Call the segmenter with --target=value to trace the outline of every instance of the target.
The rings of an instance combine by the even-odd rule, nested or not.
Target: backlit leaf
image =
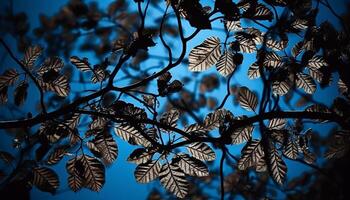
[[[243,108],[249,111],[255,111],[258,104],[258,100],[256,94],[251,91],[246,87],[241,87],[240,89],[239,87],[238,97],[238,101],[242,108]]]
[[[165,163],[162,167],[161,171],[159,175],[160,181],[164,188],[168,189],[167,190],[175,195],[180,198],[184,198],[187,195],[188,191],[188,183],[186,179],[185,173],[180,169],[180,167],[172,163],[171,164],[167,163]]]
[[[209,37],[201,44],[197,46],[192,49],[189,55],[189,70],[197,72],[206,70],[213,65],[219,60],[221,53],[220,39],[217,37]]]

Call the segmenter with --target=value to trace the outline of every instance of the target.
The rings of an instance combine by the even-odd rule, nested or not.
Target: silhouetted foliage
[[[96,2],[86,3],[82,0],[71,0],[52,16],[39,15],[40,25],[32,30],[25,13],[14,13],[9,5],[1,15],[1,45],[17,66],[0,70],[0,102],[8,108],[20,110],[21,115],[16,119],[1,115],[0,128],[12,137],[12,144],[0,151],[0,158],[4,168],[0,170],[1,195],[12,195],[12,199],[29,199],[29,193],[33,186],[44,192],[55,194],[60,187],[59,176],[51,167],[61,162],[65,163],[69,188],[76,193],[83,188],[98,192],[105,184],[107,166],[114,164],[119,152],[116,137],[136,147],[126,160],[137,165],[134,172],[135,180],[140,183],[148,183],[157,179],[167,192],[155,188],[149,195],[149,200],[182,198],[197,199],[232,199],[239,196],[249,199],[272,199],[277,198],[300,199],[347,199],[350,195],[346,187],[349,174],[348,165],[350,134],[350,72],[349,68],[350,52],[349,24],[350,14],[338,15],[327,0],[239,0],[216,0],[212,8],[200,0],[137,0],[133,1],[115,0],[102,10]],[[288,159],[315,169],[287,180]],[[338,27],[327,21],[315,23],[322,5],[341,23]],[[337,87],[339,92],[328,99],[319,98],[324,89]],[[318,133],[312,129],[325,123],[332,123],[333,129],[328,133]],[[194,46],[189,46],[189,42],[205,30],[209,36]],[[243,84],[233,78],[242,70],[249,81]],[[14,38],[21,58],[6,40],[6,36]],[[172,69],[186,66],[187,73],[174,76]],[[219,24],[225,37],[215,34],[213,23]],[[231,147],[242,144],[241,154],[233,155]],[[23,107],[28,101],[36,110],[27,114]],[[161,55],[153,55],[149,52],[154,48],[161,48]],[[149,17],[150,9],[161,13],[159,17]],[[211,92],[222,87],[225,92],[218,96]],[[255,60],[247,64],[248,54],[255,55]],[[253,86],[253,80],[260,85],[260,91]],[[237,111],[228,106],[230,98]],[[203,72],[215,66],[216,72]],[[219,191],[216,196],[206,190]],[[217,168],[212,161],[219,163]],[[86,58],[84,52],[92,57]]]

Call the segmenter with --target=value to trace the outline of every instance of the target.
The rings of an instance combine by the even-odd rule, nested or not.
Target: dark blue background
[[[59,174],[61,186],[55,196],[33,189],[32,194],[32,199],[36,200],[53,199],[61,200],[62,199],[68,200],[73,199],[117,199],[121,200],[132,199],[145,199],[149,192],[154,186],[159,187],[158,181],[154,181],[149,184],[139,184],[135,181],[133,173],[136,165],[125,162],[133,148],[122,140],[117,139],[119,150],[119,155],[117,161],[106,170],[106,183],[103,188],[99,193],[84,189],[77,193],[70,191],[67,185],[67,175],[65,169],[65,161],[53,168]],[[16,12],[24,11],[29,17],[31,28],[39,26],[38,14],[42,13],[48,15],[56,13],[68,0],[33,0],[29,1],[25,0],[13,0]],[[262,85],[261,80],[248,80],[246,74],[248,67],[255,59],[255,54],[247,55],[243,63],[235,74],[232,80],[232,85],[241,85],[248,86],[255,91],[261,91]],[[338,94],[335,84],[329,88],[321,91],[319,87],[315,99],[330,105],[332,97]],[[220,31],[202,31],[197,37],[190,42],[187,55],[193,46],[198,45],[207,37],[215,35],[224,39],[224,33]],[[288,178],[295,176],[300,174],[308,168],[294,162],[287,161],[288,169]],[[317,23],[328,20],[336,24],[339,28],[339,24],[335,18],[324,6],[320,5],[320,13],[317,19]],[[236,115],[246,114],[251,115],[233,104],[231,96],[229,100],[226,104],[225,108],[229,109]],[[345,1],[338,0],[330,2],[338,14],[346,11]],[[33,103],[37,96],[37,91],[32,89],[31,97],[22,108],[27,111],[33,111]],[[174,78],[180,78],[183,73],[191,73],[187,70],[187,66],[181,66],[171,70]],[[165,51],[157,39],[158,46],[150,49],[150,54],[155,55],[166,56]],[[0,65],[0,74],[6,69],[15,65],[7,55],[4,60]],[[334,124],[328,124],[312,127],[321,135],[328,132]],[[219,97],[219,103],[226,92],[224,84],[218,90],[214,90],[211,94]],[[0,149],[9,149],[10,137],[3,137],[0,142]],[[2,117],[9,119],[15,119],[22,114],[19,113],[14,115],[9,112],[6,114],[2,113]],[[243,145],[230,147],[231,152],[238,155]],[[15,50],[15,40],[9,36],[5,36],[6,41],[11,44],[12,49]],[[159,16],[163,14],[151,8],[148,14],[152,17]],[[100,8],[105,8],[111,0],[98,0]],[[88,57],[93,61],[93,56],[87,53],[75,52],[77,56],[84,56]],[[197,78],[201,78],[205,74],[216,72],[215,68],[212,68],[206,72],[201,73]],[[148,66],[156,64],[157,60],[151,59],[143,65]],[[194,29],[184,22],[187,35]],[[221,23],[215,22],[214,28],[222,28]],[[213,1],[201,1],[206,5],[213,5]],[[201,110],[198,114],[203,116],[209,111],[205,110]],[[292,37],[290,44],[300,40],[296,37]],[[0,106],[1,111],[9,110],[6,106]],[[181,49],[175,49],[173,53],[179,55]],[[189,89],[193,89],[194,85],[190,84],[185,86]],[[131,1],[132,9],[136,9],[136,5]],[[253,24],[243,24],[244,27],[251,26],[256,26]],[[5,51],[1,48],[0,55],[4,55]],[[72,90],[80,90],[73,85]],[[172,38],[168,36],[167,40],[171,42]],[[337,77],[335,77],[334,83],[336,83]],[[176,45],[176,40],[172,42]],[[16,53],[20,57],[23,55]],[[220,152],[217,152],[218,156],[220,156]],[[6,2],[0,2],[1,5]],[[118,84],[127,84],[121,82]],[[321,164],[322,160],[317,162]],[[255,136],[259,135],[255,132]]]

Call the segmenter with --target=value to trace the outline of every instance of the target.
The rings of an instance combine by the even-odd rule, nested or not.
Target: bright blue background
[[[145,199],[152,188],[155,186],[159,187],[158,181],[154,181],[149,184],[139,184],[135,181],[133,173],[136,165],[125,162],[128,156],[134,148],[122,140],[117,139],[119,150],[119,156],[115,163],[106,170],[106,183],[103,188],[99,193],[84,189],[77,193],[71,192],[67,185],[67,177],[64,161],[54,167],[55,171],[60,174],[60,181],[61,185],[56,196],[33,189],[32,194],[32,199],[36,200],[53,199],[61,200],[62,199],[68,200],[73,199],[102,199],[100,200],[117,199],[123,200],[130,199]],[[68,0],[57,0],[53,1],[41,0],[14,0],[15,10],[17,12],[24,11],[29,17],[31,28],[39,26],[38,14],[42,13],[48,15],[56,13]],[[260,80],[248,80],[246,75],[248,68],[255,58],[255,54],[246,54],[244,62],[238,69],[231,81],[231,85],[239,85],[248,86],[253,90],[258,92],[262,90],[262,84]],[[222,24],[216,21],[213,25],[215,31],[203,31],[199,34],[188,44],[187,55],[193,46],[200,44],[206,38],[214,35],[219,37],[223,40],[225,36],[222,31],[217,31],[217,29],[222,29]],[[333,86],[320,92],[320,86],[315,99],[327,104],[331,104],[329,96],[334,96],[338,94],[334,84]],[[308,168],[294,162],[287,161],[288,167],[288,178],[298,175]],[[339,25],[334,17],[324,6],[320,5],[320,12],[317,23],[328,20]],[[231,110],[236,115],[246,114],[251,116],[251,113],[245,111],[233,105],[233,99],[231,96],[224,107]],[[150,49],[149,53],[153,55],[168,56],[160,41],[156,40],[158,45],[154,48]],[[184,73],[190,73],[185,66],[180,66],[170,71],[174,78],[181,78]],[[219,103],[226,93],[226,86],[221,81],[221,88],[213,91],[208,95],[220,97]],[[333,7],[339,14],[345,11],[345,1],[338,0],[331,3]],[[7,68],[16,65],[7,57],[0,65],[0,74]],[[315,130],[320,133],[325,133],[333,126],[331,124],[317,126]],[[147,15],[152,18],[159,16],[163,14],[151,7]],[[27,111],[33,111],[33,101],[35,98],[27,101],[23,108]],[[0,142],[0,149],[8,149],[9,138],[5,137]],[[91,62],[94,62],[93,55],[76,51],[75,54],[81,57],[89,57]],[[158,64],[159,60],[150,59],[141,66],[152,66]],[[230,147],[231,153],[239,155],[242,145]],[[217,73],[214,66],[206,72],[198,74],[196,78],[199,79],[204,75],[210,73]],[[184,21],[184,29],[187,35],[195,30]],[[178,45],[180,41],[167,35],[166,40],[174,45]],[[98,0],[100,8],[104,8],[109,4],[110,0]],[[9,112],[5,115],[7,119],[17,119],[22,114],[12,115]],[[16,50],[13,38],[7,36],[6,41],[11,44],[12,49]],[[175,59],[181,53],[181,48],[173,48]],[[204,117],[208,110],[202,109],[197,114]],[[213,1],[201,1],[206,5],[213,7]],[[290,37],[293,38],[290,42],[292,44],[301,39],[294,37]],[[37,97],[37,91],[32,88],[32,97]],[[251,26],[256,27],[256,24],[251,24],[243,23],[243,27]],[[193,91],[194,84],[190,84],[185,87]],[[136,9],[136,5],[132,0],[130,9]],[[126,82],[120,81],[117,86],[128,84]],[[81,90],[72,84],[72,90]],[[0,106],[1,110],[7,110],[5,106]],[[2,48],[0,48],[0,56],[4,53]],[[217,152],[217,156],[220,157],[220,152]],[[123,77],[121,73],[117,78]],[[146,21],[146,27],[150,22]],[[338,81],[336,76],[334,83]],[[153,81],[152,86],[156,86]],[[155,92],[155,87],[151,88]],[[159,71],[158,68],[153,71]],[[22,55],[18,54],[19,58]]]

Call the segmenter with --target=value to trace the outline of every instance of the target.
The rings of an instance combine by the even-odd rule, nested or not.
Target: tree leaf
[[[93,71],[92,67],[91,69],[90,63],[89,63],[87,58],[82,58],[82,59],[76,56],[72,56],[71,58],[70,56],[70,62],[80,70],[83,72]]]
[[[86,155],[81,155],[79,159],[81,160],[82,165],[84,168],[84,178],[86,182],[85,186],[93,191],[97,192],[101,190],[105,182],[105,168],[103,164],[97,159],[93,157]]]
[[[130,143],[135,143],[146,147],[150,146],[151,143],[145,138],[144,138],[138,130],[133,126],[129,125],[125,123],[126,124],[121,124],[117,127],[115,127],[115,133],[124,140]]]
[[[291,25],[292,28],[299,30],[303,30],[308,28],[308,21],[303,19],[296,19]]]
[[[247,141],[252,137],[252,134],[254,127],[250,125],[248,126],[239,128],[234,131],[231,135],[231,144],[240,144]]]
[[[161,170],[161,165],[159,161],[157,160],[152,160],[145,163],[141,164],[139,164],[136,168],[134,174],[135,175],[135,179],[140,183],[147,183],[157,178],[160,174],[159,174]]]
[[[233,60],[233,54],[231,52],[227,51],[225,51],[220,57],[216,65],[217,70],[221,75],[226,76],[230,75],[234,70],[235,70],[236,66]]]
[[[18,79],[19,75],[15,69],[9,69],[5,71],[0,77],[0,90],[4,89],[6,87],[13,85]]]
[[[37,71],[38,75],[42,76],[47,72],[51,70],[55,70],[53,71],[58,72],[64,67],[64,62],[58,57],[50,57],[46,59],[45,60],[44,62]]]
[[[209,37],[201,44],[197,46],[192,49],[189,55],[189,70],[195,72],[202,71],[206,70],[213,65],[219,60],[221,54],[221,50],[220,39],[217,37]]]
[[[85,186],[85,181],[86,183],[84,176],[84,168],[81,162],[81,157],[76,157],[69,160],[66,165],[66,168],[69,175],[68,176],[68,184],[71,189],[75,192],[79,191],[81,188]]]
[[[246,33],[249,34],[254,43],[257,45],[261,44],[263,41],[263,33],[258,29],[251,27],[247,28],[245,28]]]
[[[191,144],[187,146],[187,150],[192,154],[192,156],[202,161],[211,161],[215,160],[216,156],[215,153],[207,144],[199,142],[194,142],[196,143],[191,143]]]
[[[46,192],[55,193],[55,192],[59,186],[59,182],[58,175],[51,169],[44,167],[36,167],[34,168],[33,169],[33,178],[32,183],[40,190]]]
[[[252,53],[256,52],[257,49],[255,43],[252,39],[248,38],[241,34],[236,34],[235,37],[239,43],[239,47],[241,52],[248,53]]]
[[[160,119],[160,121],[162,124],[166,124],[167,125],[175,128],[177,126],[177,122],[179,118],[180,114],[180,112],[176,109],[172,109],[168,111],[164,113],[163,113]],[[168,130],[166,131],[170,132],[172,131]]]
[[[291,139],[289,139],[287,143],[284,147],[283,152],[284,155],[289,158],[294,160],[297,159],[299,150],[298,150],[299,148],[298,143]]]
[[[292,49],[291,52],[292,56],[295,58],[302,52],[303,48],[303,42],[301,41],[297,43],[296,43]]]
[[[154,148],[149,149],[143,148],[137,148],[139,149],[135,149],[129,156],[127,160],[129,162],[135,163],[136,164],[140,164],[148,162],[153,156],[156,152],[156,149]]]
[[[251,91],[246,87],[241,87],[239,88],[238,97],[238,101],[242,108],[246,109],[248,111],[254,111],[255,113],[255,110],[258,104],[258,102],[256,94]]]
[[[313,68],[319,69],[324,66],[328,66],[328,65],[325,61],[321,56],[314,55],[308,62],[307,66]]]
[[[316,85],[313,79],[309,75],[302,73],[297,73],[297,76],[296,85],[298,88],[302,88],[305,92],[309,94],[313,94],[316,90]]]
[[[338,85],[338,90],[341,94],[345,94],[349,92],[349,90],[347,86],[342,79],[339,78]]]
[[[208,133],[208,129],[203,125],[198,124],[194,123],[196,124],[192,124],[186,127],[185,127],[184,131],[187,133],[195,135],[200,136],[206,135]]]
[[[45,92],[46,91],[50,91],[55,92],[58,96],[63,97],[67,97],[69,93],[70,89],[70,87],[67,78],[63,75],[61,76],[60,76],[55,80],[51,83],[46,83],[43,81],[39,79],[38,80],[39,84]]]
[[[278,130],[280,130],[284,128],[286,124],[286,119],[282,118],[274,118],[270,120],[268,126],[268,128]]]
[[[219,128],[221,123],[222,123],[225,117],[225,115],[226,111],[222,109],[218,109],[220,110],[216,110],[212,113],[207,114],[207,115],[204,120],[203,127],[209,131],[215,129]]]
[[[112,164],[116,159],[118,155],[118,148],[116,143],[111,134],[107,132],[102,132],[95,137],[93,141],[97,148],[101,154],[103,161],[107,164]]]
[[[249,67],[248,72],[248,78],[251,79],[256,79],[260,77],[259,65],[258,67],[257,63],[254,63]]]
[[[255,10],[254,14],[252,18],[256,20],[267,20],[271,21],[272,20],[274,15],[273,14],[267,7],[262,4],[258,4],[258,5]]]
[[[162,166],[161,171],[159,175],[161,184],[163,185],[163,187],[167,189],[167,190],[175,195],[180,198],[184,198],[187,195],[188,191],[188,183],[186,179],[185,173],[181,170],[179,166],[178,166],[173,163],[169,164],[168,162]]]
[[[178,154],[173,158],[173,162],[179,166],[183,172],[191,176],[196,176],[198,177],[207,176],[209,175],[209,171],[207,166],[201,161],[195,158],[190,156],[187,154]]]
[[[283,67],[284,63],[282,60],[282,59],[279,55],[274,52],[268,52],[265,57],[264,62],[264,66],[275,68],[278,68]]]
[[[264,153],[262,147],[260,143],[260,140],[256,140],[254,139],[250,141],[249,141],[242,150],[242,154],[240,159],[239,160],[237,165],[238,169],[243,170],[247,169],[247,168],[255,166],[264,155]]]
[[[60,146],[62,147],[58,147],[54,149],[54,150],[49,156],[46,162],[49,165],[53,165],[58,163],[64,156],[68,151],[67,152],[67,147],[65,146]]]
[[[237,21],[225,21],[225,26],[226,26],[228,30],[233,31],[241,31],[242,29],[241,23],[240,20],[235,20]]]
[[[23,65],[29,69],[31,69],[39,56],[41,55],[43,49],[41,47],[37,46],[30,46],[32,47],[28,47],[25,51],[24,57],[22,61],[21,61]]]
[[[291,84],[289,80],[288,79],[286,80],[278,81],[274,81],[272,84],[272,89],[274,94],[277,95],[283,96],[283,95],[287,94],[291,87]]]
[[[315,80],[320,83],[322,83],[323,79],[323,74],[319,69],[312,67],[308,67],[309,75]]]
[[[100,67],[95,67],[93,70],[93,74],[91,78],[92,83],[96,83],[104,81],[107,77],[108,79],[109,74],[104,69]]]
[[[271,49],[276,51],[280,51],[286,48],[288,43],[288,41],[280,40],[282,41],[277,41],[272,39],[268,39],[266,42],[266,47],[270,48]]]
[[[271,174],[274,181],[281,185],[283,185],[284,180],[287,172],[287,168],[284,162],[278,152],[276,148],[272,148],[269,153],[270,169]]]

